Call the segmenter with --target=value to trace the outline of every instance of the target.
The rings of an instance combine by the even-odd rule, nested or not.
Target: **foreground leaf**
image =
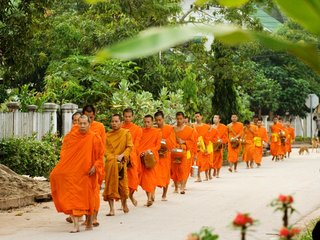
[[[135,37],[124,41],[104,49],[98,53],[94,61],[95,62],[101,62],[108,58],[118,58],[124,60],[146,57],[168,49],[188,41],[199,35],[214,35],[215,38],[228,45],[235,45],[252,41],[256,41],[268,48],[279,51],[286,51],[298,57],[318,72],[320,73],[320,56],[315,46],[301,43],[294,43],[281,39],[275,38],[264,33],[247,31],[231,25],[182,25],[184,26],[153,28],[142,32]]]
[[[250,0],[218,0],[218,2],[222,5],[226,7],[239,7],[243,5],[249,1]]]
[[[298,0],[294,0],[286,1],[280,0],[276,0],[277,5],[278,5],[283,12],[289,17],[293,19],[298,23],[311,32],[315,34],[320,35],[320,25],[319,27],[320,19],[320,1],[318,0],[303,0],[305,1]]]

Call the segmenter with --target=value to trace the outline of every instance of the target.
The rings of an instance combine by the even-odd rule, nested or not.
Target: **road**
[[[274,235],[281,224],[281,213],[273,213],[273,208],[268,206],[270,202],[280,194],[293,194],[295,201],[294,206],[300,213],[294,213],[290,219],[290,223],[293,224],[316,210],[320,208],[320,153],[310,153],[309,155],[299,156],[295,148],[291,158],[281,162],[273,162],[270,157],[263,158],[262,168],[246,169],[242,162],[237,173],[229,173],[226,167],[222,169],[221,178],[201,183],[195,183],[193,178],[189,179],[185,195],[175,194],[171,188],[167,203],[160,201],[161,191],[157,188],[156,200],[155,204],[149,208],[143,206],[146,200],[144,192],[140,189],[136,195],[139,203],[138,207],[134,207],[130,204],[130,214],[125,214],[120,211],[116,211],[116,216],[112,217],[104,216],[108,211],[107,204],[103,201],[99,215],[100,226],[92,231],[73,234],[68,233],[72,226],[64,221],[65,215],[56,213],[54,206],[52,202],[42,204],[13,211],[0,213],[0,236],[1,240],[12,239],[36,240],[41,239],[56,239],[60,240],[69,239],[93,239],[124,240],[128,239],[173,240],[184,240],[189,233],[197,231],[203,226],[210,226],[214,228],[216,233],[220,235],[220,240],[229,240],[240,239],[239,232],[232,229],[230,224],[237,212],[248,212],[259,222],[248,235],[248,239],[270,240],[275,239]]]

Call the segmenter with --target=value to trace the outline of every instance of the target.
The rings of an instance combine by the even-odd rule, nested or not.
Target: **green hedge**
[[[43,176],[48,177],[51,171],[59,159],[59,155],[61,143],[60,139],[52,135],[46,135],[42,141],[37,140],[33,137],[16,138],[4,139],[0,140],[0,163],[10,168],[19,174],[34,176]]]

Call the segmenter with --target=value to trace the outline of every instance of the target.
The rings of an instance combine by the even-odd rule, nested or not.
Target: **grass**
[[[316,224],[320,219],[320,218],[315,218],[317,219],[314,219],[307,225],[305,230],[300,234],[297,240],[313,240],[312,235],[312,231]]]

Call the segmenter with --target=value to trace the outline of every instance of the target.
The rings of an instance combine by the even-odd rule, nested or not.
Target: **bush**
[[[10,168],[17,173],[26,175],[35,176],[43,176],[48,177],[51,171],[57,162],[59,158],[60,145],[61,144],[57,145],[57,141],[52,141],[52,138],[47,137],[48,140],[40,141],[37,140],[33,137],[25,137],[21,138],[16,138],[4,139],[0,140],[0,163],[5,165]]]

